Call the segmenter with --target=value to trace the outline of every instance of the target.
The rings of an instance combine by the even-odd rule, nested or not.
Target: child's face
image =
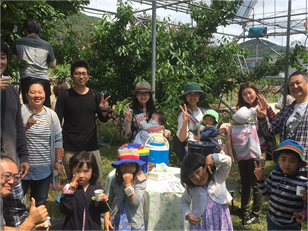
[[[297,154],[293,153],[286,153],[282,151],[280,152],[278,159],[278,163],[280,167],[284,174],[291,175],[292,175],[296,174],[296,170],[299,166],[299,160],[297,156]]]
[[[203,120],[203,124],[206,126],[213,125],[215,124],[215,119],[211,116],[205,116]]]
[[[126,163],[122,163],[120,166],[120,170],[122,174],[127,173],[129,173],[134,174],[136,170],[136,163],[132,162],[125,162]]]
[[[207,169],[205,168],[201,166],[202,167],[200,167],[189,175],[189,178],[193,184],[203,186],[201,185],[205,185],[208,181],[209,177],[209,173],[205,170]]]
[[[159,116],[155,114],[152,114],[151,119],[151,121],[158,122],[156,123],[160,124],[158,118],[159,120]]]
[[[82,168],[81,166],[80,168],[79,165],[74,167],[72,173],[74,175],[78,175],[77,182],[79,185],[83,186],[87,186],[89,183],[90,178],[91,180],[92,172],[92,168],[88,168],[87,164],[83,164]]]

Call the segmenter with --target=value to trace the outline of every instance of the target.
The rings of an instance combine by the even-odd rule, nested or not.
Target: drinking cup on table
[[[303,195],[299,192],[302,190],[304,190],[306,189],[302,186],[297,186],[296,191],[296,195],[301,196]]]
[[[96,199],[96,201],[101,201],[99,200],[101,196],[104,192],[104,190],[102,189],[98,189],[94,191]]]
[[[44,223],[44,227],[46,228],[49,227],[50,220],[50,216],[47,216],[47,218]]]

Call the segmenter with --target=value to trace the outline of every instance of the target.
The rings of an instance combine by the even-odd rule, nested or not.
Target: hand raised
[[[37,207],[35,205],[35,199],[33,198],[31,198],[31,205],[28,218],[34,225],[37,225],[43,222],[47,219],[48,214],[47,209],[44,204]]]
[[[132,173],[124,172],[123,175],[123,179],[124,183],[131,183],[133,180],[133,174]]]
[[[28,128],[26,129],[30,129],[37,121],[37,120],[33,118],[35,113],[37,112],[34,110],[33,111],[33,112],[30,116],[27,121],[26,127]]]
[[[73,191],[77,189],[78,185],[77,181],[79,177],[79,176],[77,173],[76,175],[74,174],[71,182],[70,185],[69,189]]]
[[[206,169],[209,169],[210,174],[212,174],[212,170],[211,169],[214,165],[214,163],[212,155],[208,155],[206,158],[205,165],[205,169],[204,169],[206,172]]]
[[[180,104],[180,107],[183,113],[183,116],[182,117],[184,121],[189,121],[190,117],[191,117],[187,110],[187,107],[185,103],[184,105],[184,109]]]
[[[99,106],[101,110],[106,111],[108,109],[109,105],[109,104],[107,100],[112,96],[108,96],[105,100],[104,98],[104,94],[103,92]]]
[[[265,118],[267,115],[267,109],[269,106],[269,105],[265,99],[263,95],[259,94],[258,96],[257,94],[258,99],[257,101],[259,106],[257,110],[257,116],[260,118]]]
[[[126,122],[131,122],[132,120],[132,113],[130,111],[129,105],[124,105],[125,112],[125,116]]]
[[[263,162],[259,161],[259,167],[256,161],[254,161],[255,169],[254,168],[254,173],[258,181],[259,180],[263,180],[264,178],[264,174],[262,168],[262,163]]]

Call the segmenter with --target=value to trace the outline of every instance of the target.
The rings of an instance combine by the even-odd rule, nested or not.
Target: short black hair
[[[162,112],[155,112],[151,115],[154,116],[152,115],[157,115],[158,116],[158,120],[160,124],[160,125],[164,125],[165,124],[167,119],[164,113]]]
[[[71,75],[73,75],[73,72],[74,74],[76,68],[82,67],[86,68],[89,73],[89,65],[87,61],[83,60],[78,60],[74,62],[71,64]]]
[[[30,18],[32,19],[27,19],[24,23],[24,29],[25,29],[27,33],[30,33],[28,34],[34,33],[38,35],[40,33],[41,29],[41,24],[38,20],[34,19]]]
[[[90,184],[95,184],[97,180],[99,177],[99,171],[96,159],[93,153],[91,152],[83,151],[71,157],[69,161],[69,166],[71,174],[68,179],[71,180],[73,176],[73,168],[77,167],[80,168],[85,164],[86,164],[88,168],[92,168],[92,175],[89,181]]]
[[[306,73],[302,71],[297,71],[293,72],[289,77],[289,81],[291,78],[292,77],[298,75],[302,75],[303,77],[306,81],[308,84],[308,77],[307,73]]]
[[[2,40],[1,41],[1,52],[4,52],[8,59],[9,53],[9,49],[6,43]]]
[[[57,97],[58,97],[59,94],[69,88],[68,87],[68,86],[66,82],[58,82],[58,83],[54,85],[53,90],[56,98]]]

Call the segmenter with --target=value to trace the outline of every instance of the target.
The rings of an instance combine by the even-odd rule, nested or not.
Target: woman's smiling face
[[[256,102],[257,95],[255,91],[253,90],[255,89],[249,88],[245,88],[242,92],[242,96],[245,102],[247,102],[250,106],[254,106],[255,100]]]

